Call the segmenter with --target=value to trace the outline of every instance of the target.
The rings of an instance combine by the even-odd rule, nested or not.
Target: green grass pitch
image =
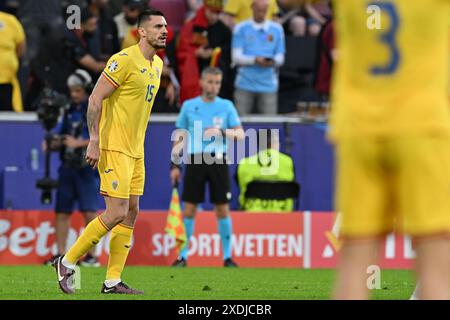
[[[107,268],[81,268],[81,288],[73,295],[65,295],[60,291],[56,281],[56,275],[53,268],[48,266],[0,266],[0,300],[11,299],[79,300],[112,299],[203,300],[227,299],[240,300],[270,300],[285,299],[290,300],[305,299],[310,300],[329,299],[335,275],[333,270],[278,269],[232,268],[203,268],[140,267],[134,266],[126,267],[122,279],[131,286],[146,291],[143,296],[105,295],[99,293]],[[382,270],[381,275],[381,289],[373,291],[373,299],[408,299],[415,286],[412,272],[404,270]]]

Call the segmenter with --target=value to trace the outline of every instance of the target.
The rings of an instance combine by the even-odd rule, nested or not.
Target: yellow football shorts
[[[424,236],[450,232],[450,139],[441,136],[433,137],[398,138],[388,140],[357,138],[339,143],[337,147],[337,154],[336,209],[342,213],[342,222],[341,235],[345,237],[365,237],[380,236],[393,231],[404,232],[414,236]]]
[[[100,188],[100,192],[102,195],[120,198],[129,199],[130,195],[142,195],[143,193],[145,180],[145,171],[144,158],[134,158],[120,152],[107,150],[102,149],[98,166],[101,181]]]

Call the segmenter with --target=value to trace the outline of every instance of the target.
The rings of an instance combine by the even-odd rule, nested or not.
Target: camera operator
[[[64,112],[63,119],[59,126],[58,134],[52,136],[50,146],[44,141],[43,146],[44,150],[49,147],[51,151],[60,151],[61,165],[59,171],[56,205],[55,209],[56,215],[56,221],[55,225],[58,254],[44,263],[49,264],[56,258],[65,253],[70,221],[70,216],[74,208],[75,202],[78,202],[78,209],[83,214],[86,225],[97,216],[99,180],[98,172],[89,167],[85,161],[85,153],[89,138],[86,115],[90,90],[92,90],[92,79],[88,72],[78,68],[67,80],[71,100],[70,105]],[[85,266],[100,266],[93,249],[80,264]]]

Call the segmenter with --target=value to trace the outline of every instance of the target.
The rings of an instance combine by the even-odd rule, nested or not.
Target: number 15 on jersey
[[[154,97],[154,95],[153,91],[155,87],[154,85],[148,85],[147,87],[147,91],[146,95],[145,100],[150,103]]]

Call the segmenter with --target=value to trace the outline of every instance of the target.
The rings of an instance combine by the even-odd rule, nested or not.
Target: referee
[[[219,68],[207,67],[202,72],[200,82],[202,92],[201,96],[185,101],[176,123],[177,131],[172,151],[170,177],[172,182],[175,186],[179,181],[181,176],[181,156],[179,151],[185,146],[187,146],[188,161],[185,168],[182,198],[184,202],[184,222],[188,240],[194,232],[194,220],[198,204],[204,201],[205,186],[208,182],[210,194],[210,200],[214,205],[214,210],[218,220],[218,230],[221,238],[224,267],[238,267],[232,259],[231,254],[232,223],[229,213],[229,202],[231,198],[230,185],[227,161],[226,162],[227,139],[235,139],[242,140],[245,136],[236,109],[231,101],[218,97],[222,82],[222,73]],[[188,245],[180,253],[173,266],[187,267],[188,251]],[[182,142],[187,141],[187,145]]]

